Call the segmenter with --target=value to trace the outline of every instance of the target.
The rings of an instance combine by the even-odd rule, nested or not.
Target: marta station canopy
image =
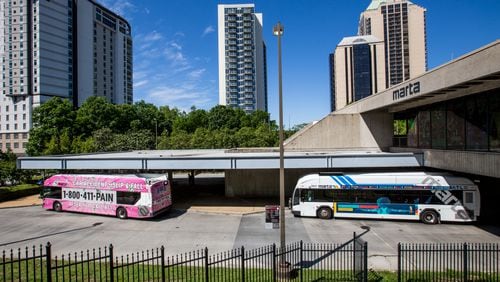
[[[151,150],[111,153],[33,157],[19,157],[17,165],[21,169],[45,169],[68,170],[173,170],[218,170],[279,169],[279,151],[274,148],[257,148],[255,149],[231,149],[225,150],[219,149],[197,150]],[[284,160],[286,169],[301,169],[316,168],[321,169],[378,167],[382,168],[419,167],[423,166],[423,155],[418,153],[386,153],[378,151],[294,151],[285,153]]]

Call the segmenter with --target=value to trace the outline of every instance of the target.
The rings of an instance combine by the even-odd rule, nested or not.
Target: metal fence
[[[246,251],[244,247],[226,252],[210,255],[207,248],[175,256],[165,256],[164,247],[130,254],[123,256],[115,256],[113,246],[72,253],[67,255],[53,256],[51,243],[43,246],[7,251],[3,251],[0,263],[0,281],[7,281],[154,281],[274,281],[283,279],[297,281],[367,281],[367,243],[354,235],[353,239],[343,244],[316,244],[300,242],[287,245],[283,250],[274,245]]]
[[[400,244],[398,246],[398,281],[500,281],[500,253],[499,244],[478,243],[476,244],[465,243],[453,244]]]

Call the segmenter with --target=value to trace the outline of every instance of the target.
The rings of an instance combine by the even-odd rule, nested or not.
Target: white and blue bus
[[[351,174],[331,173],[310,174],[302,177],[298,181],[290,201],[291,211],[295,216],[318,217],[323,219],[338,218],[357,218],[419,220],[428,224],[435,224],[443,221],[466,222],[476,221],[480,213],[480,197],[478,187],[470,180],[466,178],[448,175],[418,172],[399,173],[355,173]]]

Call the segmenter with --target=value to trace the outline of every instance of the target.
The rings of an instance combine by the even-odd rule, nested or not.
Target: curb
[[[30,205],[26,205],[16,206],[0,207],[0,210],[5,209],[23,208],[27,207],[42,206],[42,204],[34,204]]]
[[[213,211],[209,211],[193,209],[177,208],[175,210],[187,212],[191,212],[205,214],[227,215],[247,215],[263,213],[266,211],[262,211],[242,212],[233,212]]]

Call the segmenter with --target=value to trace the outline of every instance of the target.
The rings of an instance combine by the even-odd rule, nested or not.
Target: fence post
[[[208,282],[209,280],[209,267],[208,252],[208,248],[206,247],[204,251],[205,261],[205,281]]]
[[[47,282],[51,282],[52,281],[52,277],[51,270],[52,270],[51,265],[51,244],[49,241],[46,246],[46,268]]]
[[[352,243],[353,251],[353,269],[353,277],[355,277],[357,276],[356,269],[356,232],[353,232],[353,241],[352,239],[353,245]]]
[[[464,243],[463,246],[463,273],[464,277],[463,281],[466,282],[468,281],[468,247],[467,243]]]
[[[399,241],[398,246],[398,250],[397,248],[398,255],[397,253],[398,261],[398,265],[397,267],[398,271],[397,269],[398,282],[401,282],[401,258],[402,260],[401,255],[401,244]]]
[[[109,263],[110,271],[110,281],[112,282],[116,281],[114,279],[114,261],[113,250],[113,246],[114,245],[110,244],[109,249],[109,257],[110,265]]]
[[[364,281],[367,282],[368,282],[368,244],[365,240],[364,245]]]
[[[241,248],[241,266],[242,272],[241,274],[242,282],[246,281],[245,280],[245,250],[243,245]]]
[[[303,280],[303,242],[301,239],[300,244],[300,270],[299,268],[300,274],[300,281],[302,282]]]
[[[272,281],[276,281],[277,274],[276,271],[276,255],[277,257],[276,250],[276,245],[277,244],[273,243],[272,248],[273,259],[272,263],[272,273],[273,277]]]
[[[165,249],[163,245],[162,245],[160,249],[161,251],[161,281],[164,282],[165,282]]]

